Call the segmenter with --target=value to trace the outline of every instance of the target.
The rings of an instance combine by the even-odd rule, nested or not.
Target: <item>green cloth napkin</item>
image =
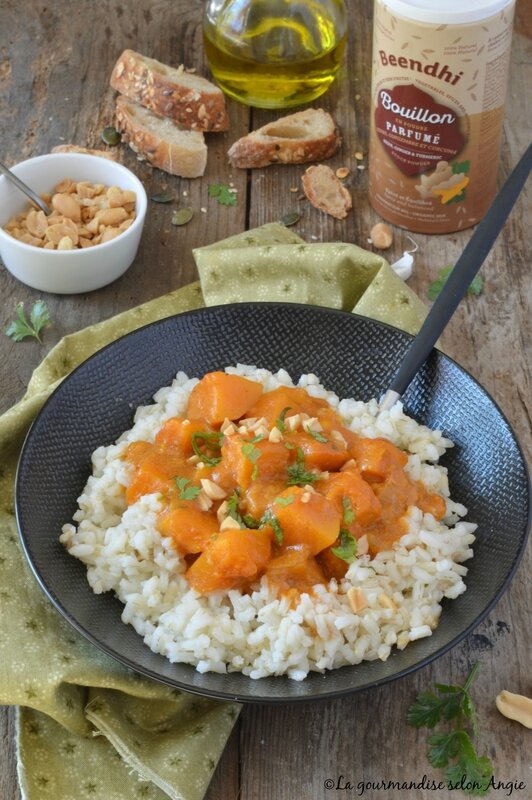
[[[29,800],[127,800],[146,797],[150,800],[201,800],[238,713],[239,705],[199,698],[139,676],[93,647],[55,611],[37,584],[23,556],[16,529],[13,505],[13,483],[18,455],[26,431],[49,395],[69,372],[94,352],[123,334],[160,318],[210,304],[260,299],[315,303],[355,311],[415,332],[424,318],[425,308],[382,258],[348,244],[307,244],[281,225],[271,224],[194,252],[202,283],[193,284],[62,339],[35,370],[23,399],[0,418],[0,703],[18,705],[18,770],[23,796]]]
[[[280,223],[271,223],[261,227],[193,251],[200,278],[205,304],[214,305],[230,302],[261,301],[298,302],[325,306],[349,311],[386,322],[413,334],[417,332],[427,313],[426,307],[417,296],[396,274],[383,257],[347,243],[308,243]]]

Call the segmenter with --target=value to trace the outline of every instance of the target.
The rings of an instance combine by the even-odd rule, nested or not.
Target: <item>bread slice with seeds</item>
[[[334,155],[340,147],[341,139],[335,123],[330,114],[321,109],[306,109],[306,110],[285,116],[260,128],[235,142],[228,152],[229,160],[233,166],[241,168],[258,168],[277,163],[303,163],[311,161],[321,161]]]
[[[138,156],[140,160],[145,160],[157,168],[174,175],[186,178],[195,178],[204,175],[207,159],[207,149],[203,134],[198,131],[184,129],[172,121],[155,114],[124,96],[118,96],[116,100],[116,125],[124,140]]]
[[[228,129],[228,120],[223,93],[219,88],[204,78],[187,71],[183,66],[172,68],[154,59],[142,55],[132,50],[126,49],[119,57],[113,69],[110,81],[112,87],[120,93],[158,114],[166,117],[188,129],[200,131],[223,131]]]
[[[331,168],[325,165],[320,164],[309,167],[302,177],[304,193],[312,204],[317,208],[338,219],[344,219],[352,206],[352,199],[349,192],[341,183]]]

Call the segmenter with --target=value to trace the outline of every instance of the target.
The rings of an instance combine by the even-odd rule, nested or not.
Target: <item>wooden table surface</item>
[[[493,699],[502,688],[531,695],[529,595],[526,578],[530,565],[530,548],[509,589],[486,620],[469,637],[434,664],[391,685],[343,699],[294,707],[246,706],[224,751],[206,800],[318,800],[340,794],[323,788],[325,779],[352,781],[419,781],[425,773],[439,781],[439,772],[430,768],[426,759],[426,735],[405,725],[405,714],[417,691],[431,687],[434,682],[459,682],[477,659],[483,665],[474,690],[480,724],[479,750],[493,758],[497,780],[525,782],[528,789],[513,792],[515,797],[532,797],[528,731],[497,713]],[[343,147],[331,165],[352,167],[350,183],[355,209],[345,222],[326,217],[289,190],[299,184],[300,166],[274,167],[253,172],[231,170],[225,155],[230,143],[275,115],[229,102],[230,132],[208,136],[209,160],[205,178],[188,182],[149,168],[123,147],[119,158],[144,181],[149,195],[167,190],[198,212],[185,228],[170,225],[171,207],[152,203],[137,261],[120,280],[101,290],[78,296],[43,295],[17,282],[5,269],[0,268],[1,328],[12,318],[15,302],[24,301],[29,308],[38,297],[46,299],[53,322],[41,346],[31,341],[16,344],[0,332],[0,412],[21,398],[31,374],[46,352],[63,336],[197,279],[191,248],[279,218],[282,214],[299,208],[303,218],[294,230],[309,240],[354,242],[364,246],[376,217],[367,200],[367,171],[356,168],[355,151],[367,153],[372,1],[348,0],[350,39],[345,65],[335,86],[318,103],[333,113],[343,132]],[[202,1],[196,0],[97,0],[3,0],[0,36],[0,136],[2,160],[10,164],[44,153],[64,141],[97,148],[103,127],[112,123],[114,94],[107,82],[115,59],[128,46],[174,65],[184,63],[206,73],[201,30]],[[529,259],[526,249],[531,210],[529,185],[482,270],[485,286],[482,296],[464,299],[443,338],[444,349],[477,378],[499,403],[518,435],[527,455],[531,456],[529,372],[532,324]],[[518,3],[500,173],[502,180],[528,144],[531,122],[532,6],[527,0]],[[442,237],[414,236],[420,247],[410,285],[423,297],[441,267],[455,261],[472,231]],[[12,743],[14,714],[7,708],[0,719],[1,743],[0,798],[19,800]],[[220,207],[207,194],[208,183],[232,180],[238,191],[238,207]],[[413,793],[366,788],[363,797],[402,800]],[[388,258],[395,260],[409,244],[405,233],[398,230]],[[456,792],[419,791],[416,798],[452,798]],[[345,789],[340,796],[361,796]],[[501,788],[490,796],[507,796]]]

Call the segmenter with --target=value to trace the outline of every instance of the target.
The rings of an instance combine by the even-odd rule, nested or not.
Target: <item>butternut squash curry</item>
[[[132,468],[132,480],[125,494],[129,505],[145,494],[159,493],[162,505],[157,526],[161,536],[170,537],[187,564],[186,579],[200,593],[237,588],[245,591],[262,575],[278,592],[296,595],[316,584],[343,577],[355,556],[389,549],[408,529],[404,516],[412,504],[440,519],[445,515],[445,500],[411,479],[405,471],[408,455],[384,438],[363,438],[348,430],[327,401],[310,396],[305,389],[282,387],[264,393],[262,384],[236,375],[215,372],[207,373],[191,392],[186,417],[168,418],[152,442],[138,441],[128,445],[125,458]]]

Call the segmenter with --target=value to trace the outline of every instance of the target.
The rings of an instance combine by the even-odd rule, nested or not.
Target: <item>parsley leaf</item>
[[[285,418],[287,413],[291,407],[284,407],[275,421],[275,426],[282,432],[286,432]]]
[[[295,498],[294,495],[290,494],[283,497],[278,496],[274,502],[282,507],[285,507],[289,505],[293,502]]]
[[[196,431],[192,434],[191,445],[194,453],[200,458],[202,462],[208,466],[215,466],[222,460],[221,453],[221,447],[223,436],[220,432]]]
[[[357,550],[357,539],[346,529],[341,527],[339,534],[340,541],[338,547],[331,548],[331,552],[339,558],[348,563],[352,563],[356,556]]]
[[[318,476],[313,472],[306,470],[304,462],[304,454],[302,449],[298,446],[297,451],[296,461],[287,468],[288,477],[287,484],[289,486],[311,484],[318,480]]]
[[[469,691],[479,666],[477,662],[472,669],[463,686],[440,684],[434,685],[438,693],[430,692],[419,693],[415,702],[410,706],[407,716],[407,723],[412,726],[433,728],[440,722],[454,720],[454,727],[445,731],[436,731],[428,737],[428,760],[433,767],[444,769],[444,774],[449,789],[461,789],[466,793],[472,795],[484,795],[488,790],[493,772],[490,759],[477,755],[467,727],[471,728],[474,736],[477,732],[477,725],[473,703]]]
[[[283,541],[284,537],[284,533],[282,528],[276,516],[268,509],[263,516],[260,521],[260,526],[270,525],[273,530],[278,544],[281,545]]]
[[[191,481],[189,479],[182,477],[177,477],[177,475],[174,479],[179,492],[179,499],[184,500],[195,500],[201,491],[200,487],[192,485]]]
[[[209,197],[215,198],[219,204],[227,206],[237,206],[237,199],[236,194],[228,184],[222,183],[217,184],[209,184],[208,189],[208,193]]]
[[[310,428],[306,428],[306,432],[310,434],[316,441],[323,443],[328,443],[328,439],[319,432],[314,430]]]
[[[242,528],[249,528],[256,529],[260,527],[260,522],[248,514],[242,516],[239,512],[238,508],[239,498],[239,490],[236,488],[227,500],[227,511],[228,515],[238,522]]]
[[[5,333],[16,342],[20,342],[27,337],[32,337],[42,343],[40,331],[51,324],[48,309],[43,300],[37,300],[31,309],[29,322],[26,317],[22,301],[16,305],[16,312],[17,318],[5,329]]]
[[[458,750],[458,759],[456,763],[448,765],[443,772],[450,789],[461,789],[468,794],[472,795],[481,796],[487,793],[493,773],[493,769],[490,759],[486,757],[479,757],[467,732],[458,730],[455,735],[459,743]]]
[[[441,732],[437,732],[431,735],[428,739],[429,748],[428,753],[428,759],[432,767],[437,768],[443,768],[447,766],[450,760],[454,759],[458,754],[460,746],[457,736],[457,732],[453,730],[447,733]]]
[[[352,563],[356,557],[358,544],[356,539],[346,527],[354,521],[356,516],[349,497],[345,496],[342,498],[343,512],[342,526],[339,532],[339,546],[331,548],[331,552],[339,558],[348,563]]]
[[[454,267],[452,265],[448,265],[440,269],[438,278],[431,283],[428,288],[427,293],[429,300],[433,301],[438,297]],[[468,288],[467,293],[478,296],[483,292],[483,280],[481,276],[477,274]]]
[[[345,496],[342,498],[343,512],[343,525],[346,526],[354,522],[356,515],[349,497]]]
[[[263,452],[258,448],[254,446],[253,442],[260,441],[264,437],[255,437],[255,439],[245,443],[241,446],[241,451],[245,458],[253,464],[253,468],[251,476],[252,481],[256,479],[258,475],[258,466],[257,462]]]

